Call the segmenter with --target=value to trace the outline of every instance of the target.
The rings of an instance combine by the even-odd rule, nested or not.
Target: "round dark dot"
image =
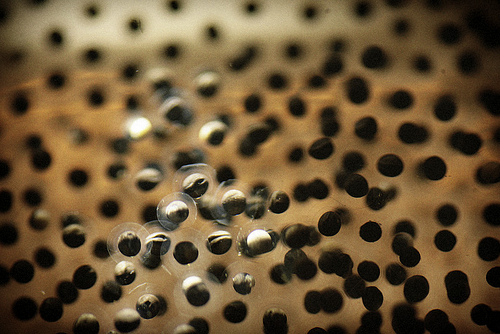
[[[25,93],[20,92],[16,94],[12,100],[11,105],[11,109],[14,114],[19,115],[25,114],[28,110],[30,106],[30,103]]]
[[[290,204],[290,200],[288,195],[285,192],[281,191],[276,191],[271,194],[269,209],[272,213],[279,214],[285,212],[288,208]]]
[[[438,37],[441,42],[447,45],[450,45],[455,44],[459,42],[462,36],[462,32],[460,30],[455,24],[451,23],[449,23],[442,25],[438,30]]]
[[[399,19],[394,22],[394,27],[393,25],[394,32],[396,35],[403,36],[407,34],[410,28],[410,26],[409,22],[405,19]]]
[[[189,325],[193,327],[196,331],[197,334],[208,334],[209,332],[209,325],[207,321],[205,319],[197,317],[198,318],[194,318],[189,321]]]
[[[499,311],[496,310],[491,312],[486,325],[489,330],[495,333],[500,333],[500,311]]]
[[[322,76],[318,75],[312,75],[308,80],[308,87],[312,88],[313,89],[319,89],[324,87],[327,85],[327,81]]]
[[[343,298],[340,292],[333,288],[326,288],[320,292],[320,301],[321,309],[326,313],[334,313],[339,312],[343,305]]]
[[[368,86],[366,82],[363,78],[359,77],[355,77],[350,79],[346,82],[346,88],[348,97],[351,102],[355,104],[361,104],[366,102],[370,96],[370,92]]]
[[[5,245],[12,245],[16,243],[18,239],[18,231],[15,225],[11,223],[2,223],[0,226],[0,244]],[[0,196],[0,201],[4,199]],[[6,211],[0,210],[1,212],[5,212]]]
[[[372,11],[372,5],[370,2],[364,1],[360,1],[355,4],[354,10],[357,16],[362,17],[366,17],[370,15]]]
[[[10,164],[7,160],[1,159],[0,160],[0,180],[7,178],[9,176],[11,169]]]
[[[303,9],[303,17],[308,20],[312,20],[316,18],[318,13],[317,10],[317,8],[313,6],[308,6]]]
[[[359,276],[354,274],[355,275],[351,275],[345,279],[344,284],[344,290],[347,295],[351,298],[358,299],[356,298],[361,298],[365,290],[366,285],[364,280]]]
[[[457,63],[458,70],[465,75],[470,75],[476,73],[479,69],[480,65],[480,61],[477,55],[474,53],[470,51],[465,51],[458,56]]]
[[[268,86],[273,89],[277,90],[281,90],[287,88],[288,84],[286,77],[282,74],[278,73],[273,73],[275,74],[270,75],[268,79]]]
[[[377,163],[377,168],[380,173],[385,176],[392,177],[398,176],[402,173],[403,169],[403,163],[401,159],[397,155],[393,154],[386,154],[379,159]]]
[[[209,279],[215,282],[215,283],[222,284],[226,281],[228,277],[228,273],[225,266],[224,266],[220,264],[212,264],[207,270],[208,275]]]
[[[485,221],[487,223],[494,226],[499,226],[500,224],[500,203],[493,203],[486,206],[483,211],[483,218]]]
[[[375,222],[371,221],[369,221],[361,226],[360,229],[359,234],[362,239],[367,242],[374,242],[380,239],[382,235],[382,230],[379,224]]]
[[[420,167],[422,171],[426,178],[434,181],[442,179],[446,175],[447,167],[445,163],[441,157],[433,156],[428,158],[422,163]]]
[[[243,321],[246,317],[247,313],[247,308],[245,304],[243,302],[239,301],[235,301],[225,306],[223,313],[224,317],[227,321],[228,321],[232,323],[239,323]]]
[[[299,279],[304,280],[309,280],[315,277],[317,273],[317,267],[315,263],[307,257],[303,259],[296,262],[295,273]]]
[[[120,163],[117,163],[110,165],[107,170],[107,174],[111,179],[115,179],[115,180],[119,179],[124,176],[124,175],[126,171],[126,167],[124,164]]]
[[[170,59],[174,59],[178,57],[180,53],[180,48],[178,45],[174,44],[170,44],[170,45],[165,46],[163,50],[163,54],[166,58]]]
[[[482,326],[486,325],[490,317],[492,312],[491,307],[485,304],[478,304],[472,308],[470,313],[472,321],[476,324]]]
[[[411,221],[405,220],[398,222],[395,227],[393,233],[395,234],[403,232],[408,234],[412,237],[415,237],[416,233],[414,224]]]
[[[323,252],[320,256],[318,263],[319,268],[326,274],[332,274],[334,273],[339,276],[345,278],[352,274],[353,263],[351,257],[347,254],[343,253],[339,251],[329,251],[327,252]]]
[[[444,230],[440,231],[435,235],[434,242],[435,245],[440,251],[447,252],[451,251],[454,247],[456,243],[456,239],[455,235],[451,232],[447,230]]]
[[[378,126],[376,120],[372,117],[364,117],[356,122],[355,125],[355,132],[356,136],[360,138],[368,141],[373,140],[377,132],[378,128]]]
[[[48,322],[54,322],[58,320],[62,317],[63,313],[63,304],[61,300],[57,298],[52,298],[52,297],[44,300],[40,306],[39,312],[42,319]]]
[[[439,98],[434,106],[434,114],[439,120],[444,121],[448,121],[452,119],[455,115],[456,113],[456,105],[453,97],[449,95],[444,95]]]
[[[32,166],[36,169],[42,171],[48,168],[52,162],[52,158],[50,154],[46,151],[40,149],[32,152],[31,159]]]
[[[180,264],[185,265],[189,264],[195,261],[198,257],[198,250],[194,244],[190,242],[186,241],[184,241],[179,243],[175,246],[174,253],[173,252],[174,257]]]
[[[74,169],[76,170],[72,170],[69,174],[69,180],[71,184],[77,187],[81,187],[85,185],[88,181],[88,175],[86,171],[79,169]]]
[[[490,161],[482,165],[477,169],[476,176],[476,181],[481,184],[485,185],[489,185],[494,184],[500,182],[500,163],[495,161]]]
[[[272,308],[265,311],[263,318],[264,332],[266,334],[284,334],[288,333],[287,317],[284,311],[276,308]]]
[[[8,268],[2,265],[0,265],[0,286],[4,286],[8,284],[10,280],[10,274]]]
[[[391,106],[396,109],[403,110],[408,108],[412,106],[413,102],[413,97],[408,91],[404,90],[398,90],[390,96],[389,101],[388,101],[390,105]]]
[[[35,261],[40,267],[45,268],[49,268],[53,266],[55,264],[56,260],[55,256],[53,252],[46,248],[40,248],[35,254]]]
[[[13,264],[10,270],[10,274],[12,278],[16,281],[20,283],[27,283],[31,281],[33,279],[34,275],[34,268],[32,264],[26,260],[19,260]]]
[[[321,299],[322,295],[320,292],[316,291],[308,291],[305,296],[304,299],[304,306],[307,312],[312,314],[316,314],[320,312],[322,304],[321,303]]]
[[[445,278],[445,286],[447,293],[448,298],[452,303],[457,304],[461,304],[465,302],[469,298],[470,294],[470,289],[467,275],[460,271],[456,270],[448,273]]]
[[[439,223],[443,225],[444,226],[450,226],[454,224],[457,220],[458,218],[458,212],[454,205],[450,204],[445,204],[441,206],[440,206],[436,212],[436,217]]]
[[[103,285],[101,289],[101,295],[100,295],[102,300],[107,303],[111,303],[116,301],[120,299],[122,294],[122,287],[115,281],[108,281],[103,284]]]
[[[245,5],[245,11],[249,14],[253,14],[258,11],[259,7],[258,4],[254,3],[255,2],[250,2]]]
[[[404,143],[409,144],[418,144],[427,141],[429,135],[428,131],[425,126],[419,125],[412,123],[403,123],[400,127],[398,131],[398,136],[400,140]]]
[[[473,155],[478,152],[482,145],[482,140],[480,136],[474,133],[467,133],[462,131],[458,131],[453,133],[450,137],[449,142],[452,147],[466,155]]]
[[[491,115],[496,116],[500,115],[500,92],[487,89],[485,90],[481,90],[478,97],[481,104]]]
[[[90,5],[92,6],[88,6],[85,10],[86,15],[91,18],[97,16],[99,13],[99,8],[94,5]]]
[[[69,281],[63,281],[58,284],[56,291],[57,291],[57,295],[62,302],[66,304],[70,304],[74,302],[75,302],[78,297],[79,293],[76,286],[71,282]]]
[[[285,56],[291,59],[299,58],[302,55],[303,51],[300,45],[299,45],[295,43],[289,43],[285,48]]]
[[[498,267],[494,267],[489,270],[486,275],[486,280],[489,285],[496,288],[500,288],[500,267],[496,266]]]
[[[93,287],[96,282],[97,278],[97,274],[93,268],[91,266],[87,265],[82,265],[84,266],[81,266],[74,272],[73,277],[73,284],[79,289],[88,289],[92,287]]]
[[[132,19],[130,19],[128,23],[128,27],[131,32],[135,32],[143,30],[142,29],[142,22],[140,19],[134,18]]]
[[[256,94],[251,94],[246,98],[244,102],[244,106],[246,111],[251,113],[256,112],[260,109],[262,105],[262,101],[260,96]]]
[[[41,149],[42,147],[43,141],[40,135],[36,134],[31,134],[33,135],[29,135],[26,139],[26,146],[31,149],[35,150],[36,149]]]
[[[407,274],[405,268],[400,265],[396,263],[392,263],[386,267],[385,274],[387,280],[391,285],[395,285],[396,286],[401,284],[406,280]]]
[[[300,97],[296,96],[289,98],[288,104],[288,108],[291,114],[296,117],[301,117],[305,115],[306,111],[306,106],[304,102]]]
[[[99,208],[100,212],[104,217],[111,218],[116,216],[119,212],[119,205],[116,201],[112,200],[106,200],[101,203]]]
[[[292,273],[282,264],[278,264],[273,267],[270,271],[270,277],[273,282],[281,285],[286,284],[290,282],[292,278]]]
[[[100,60],[101,56],[100,50],[92,48],[85,51],[85,52],[83,55],[84,60],[89,63],[94,63]]]
[[[343,69],[344,65],[343,66],[343,61],[341,57],[337,55],[330,55],[323,64],[322,70],[322,74],[327,77],[331,77],[340,73]]]
[[[378,46],[370,46],[363,51],[362,58],[362,62],[365,67],[372,69],[378,69],[385,68],[388,63],[388,58],[385,52]]]
[[[288,227],[284,230],[282,234],[284,243],[291,248],[300,248],[304,247],[307,243],[309,235],[309,228],[302,224],[295,224]]]
[[[364,291],[362,297],[362,301],[365,308],[369,311],[375,311],[379,309],[382,305],[383,301],[383,295],[382,293],[377,287],[373,286],[368,286]]]
[[[98,258],[101,259],[106,259],[110,256],[107,247],[107,242],[104,240],[97,240],[94,244],[93,251],[93,255]]]
[[[419,56],[417,56],[413,61],[413,65],[416,70],[423,73],[428,72],[431,70],[431,62],[428,57],[421,55]]]
[[[404,295],[406,299],[409,303],[414,303],[419,302],[426,298],[429,293],[429,284],[427,280],[424,276],[419,275],[415,275],[407,279],[404,286]]]
[[[138,67],[135,65],[127,65],[122,71],[122,75],[125,80],[130,80],[134,79],[137,75],[139,71]]]
[[[456,333],[456,331],[449,331],[449,323],[448,316],[445,312],[438,309],[433,310],[429,311],[425,317],[424,321],[424,325],[426,329],[432,333]]]
[[[83,226],[79,224],[71,224],[63,228],[63,242],[68,246],[72,248],[77,248],[84,244],[86,239],[85,230]]]
[[[380,328],[382,324],[383,319],[381,313],[377,311],[369,311],[371,312],[366,312],[362,315],[361,319],[361,323],[363,327],[369,329],[373,331],[378,331]]]
[[[380,269],[376,263],[371,261],[363,261],[358,265],[357,270],[358,273],[361,278],[368,282],[373,282],[377,280],[379,278],[380,274]]]
[[[41,194],[38,190],[34,189],[27,189],[23,194],[23,198],[25,203],[29,206],[33,207],[38,205],[42,203],[43,199]]]
[[[493,261],[497,259],[500,255],[500,243],[497,239],[490,237],[486,237],[482,239],[481,240],[478,245],[478,254],[481,259],[485,261]]]
[[[386,192],[377,187],[372,187],[369,191],[365,199],[366,201],[367,206],[371,209],[376,211],[381,209],[386,205],[387,201],[391,200],[393,195],[392,194],[391,189],[390,189]]]
[[[226,165],[224,165],[217,169],[217,180],[220,184],[221,183],[225,181],[236,179],[236,176],[233,170],[230,166]]]
[[[318,229],[321,234],[327,236],[333,236],[337,234],[340,230],[342,222],[341,217],[337,212],[331,211],[323,213],[318,222]]]
[[[343,157],[342,165],[345,170],[352,173],[356,172],[363,168],[365,165],[365,160],[362,154],[358,152],[347,152]]]
[[[312,143],[308,150],[309,155],[314,158],[319,160],[323,160],[329,158],[334,152],[334,147],[333,143],[330,138],[326,137],[325,137],[318,139]]]
[[[73,333],[76,334],[98,334],[99,332],[100,326],[98,321],[96,317],[92,314],[88,313],[83,313],[85,314],[81,314],[75,322],[73,326]]]
[[[295,148],[294,148],[290,151],[288,156],[288,160],[293,163],[297,163],[301,161],[303,159],[304,155],[304,151],[302,148],[298,147],[297,147]]]
[[[399,258],[401,263],[405,266],[408,267],[413,267],[417,265],[420,261],[421,257],[419,252],[416,248],[412,247],[407,247],[402,250]]]
[[[329,189],[325,182],[320,179],[316,179],[312,181],[307,185],[309,196],[316,199],[325,199],[329,194]]]
[[[36,315],[38,307],[35,301],[28,297],[20,297],[13,302],[12,307],[12,312],[17,319],[24,321],[32,319]]]
[[[52,74],[48,79],[47,83],[50,89],[59,89],[63,87],[65,85],[66,79],[64,75],[57,73],[56,74]]]
[[[98,107],[102,105],[105,101],[104,96],[101,91],[96,89],[91,89],[93,90],[89,91],[87,96],[88,100],[89,103],[91,107]]]
[[[58,47],[62,45],[64,41],[63,35],[58,31],[57,30],[49,33],[49,43],[56,47]]]
[[[211,25],[206,28],[206,34],[207,38],[211,40],[215,40],[219,39],[220,35],[219,34],[219,30],[216,26],[212,25]]]
[[[362,175],[354,173],[355,174],[350,174],[347,178],[344,184],[344,187],[347,193],[351,196],[357,198],[365,196],[368,192],[369,188],[368,186],[368,182],[366,180]]]

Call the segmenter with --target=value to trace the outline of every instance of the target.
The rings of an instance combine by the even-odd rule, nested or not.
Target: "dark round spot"
[[[10,270],[10,276],[16,281],[20,283],[27,283],[31,281],[33,279],[34,275],[34,268],[32,264],[28,261],[26,260],[19,260],[13,264]]]
[[[59,89],[63,87],[65,85],[66,79],[64,75],[57,73],[56,74],[52,74],[48,79],[47,83],[50,89]]]
[[[0,180],[2,180],[8,177],[11,171],[10,163],[6,160],[2,159],[0,159]]]
[[[361,278],[368,282],[373,282],[377,280],[379,278],[380,274],[380,269],[378,265],[374,262],[370,261],[363,261],[358,265],[357,270],[358,273]]]
[[[137,32],[142,30],[142,22],[140,19],[136,18],[133,18],[128,21],[128,27],[131,32]]]
[[[23,198],[25,203],[29,206],[33,206],[31,207],[37,206],[42,203],[43,199],[41,194],[38,190],[34,189],[30,188],[32,189],[27,189],[23,194]]]
[[[439,223],[444,226],[450,226],[454,224],[457,220],[458,218],[458,212],[454,205],[450,204],[445,204],[441,206],[440,206],[436,212],[436,217]]]
[[[397,155],[393,154],[387,154],[381,157],[380,157],[377,163],[377,168],[380,173],[385,176],[392,177],[398,176],[402,173],[403,169],[403,163],[401,159]]]
[[[287,78],[282,74],[278,73],[273,73],[275,74],[271,74],[268,78],[268,86],[272,89],[277,90],[281,90],[287,88],[288,84]]]
[[[500,182],[500,163],[495,161],[490,161],[482,165],[477,169],[476,176],[476,181],[481,184],[486,185],[496,184],[496,183]]]
[[[285,56],[291,59],[295,59],[300,57],[302,55],[303,51],[300,45],[299,45],[295,43],[291,43],[285,46]]]
[[[471,75],[478,72],[478,71],[480,67],[480,61],[477,55],[473,52],[469,51],[465,51],[458,56],[457,63],[458,70],[463,74],[466,75]]]
[[[96,282],[97,278],[97,274],[93,268],[91,266],[87,265],[83,265],[76,269],[73,275],[73,284],[79,289],[88,289],[92,287],[93,287]]]
[[[362,0],[363,1],[359,1],[355,4],[354,9],[356,15],[362,18],[366,17],[370,15],[372,11],[372,5],[370,2]]]
[[[207,270],[207,272],[209,279],[219,284],[223,284],[227,280],[228,276],[228,271],[227,273],[226,267],[220,264],[212,264]]]
[[[38,134],[31,134],[33,135],[29,135],[26,139],[26,145],[29,149],[33,149],[33,150],[42,148],[43,141],[40,135]]]
[[[404,286],[404,295],[406,299],[409,303],[414,303],[419,302],[426,298],[429,293],[429,284],[427,280],[424,276],[419,275],[415,275],[407,279]]]
[[[490,89],[480,90],[478,98],[480,103],[491,115],[495,116],[499,116],[500,114],[500,92],[491,90]]]
[[[382,305],[383,301],[383,295],[382,293],[377,287],[373,286],[368,286],[364,291],[362,297],[362,301],[365,308],[369,311],[375,311],[379,309]]]
[[[307,312],[312,314],[316,314],[320,312],[322,306],[321,301],[322,294],[320,292],[316,291],[308,291],[305,296],[304,299],[304,306]]]
[[[205,32],[208,39],[214,41],[220,38],[220,35],[219,30],[216,26],[212,25],[211,25],[207,27]]]
[[[319,268],[326,274],[332,274],[334,273],[339,276],[345,278],[352,274],[353,263],[351,257],[347,254],[343,253],[339,251],[328,251],[322,253],[319,258],[318,263]]]
[[[434,181],[436,181],[441,179],[446,175],[447,167],[444,160],[437,156],[433,156],[426,159],[420,166],[421,170],[427,179]]]
[[[209,325],[207,321],[205,319],[197,317],[198,318],[194,318],[189,321],[189,325],[193,327],[196,331],[197,334],[208,334],[209,332]]]
[[[452,147],[466,155],[473,155],[478,152],[482,145],[482,140],[480,136],[474,133],[469,133],[461,131],[455,131],[450,137],[449,142]]]
[[[396,35],[403,36],[407,34],[410,28],[410,24],[409,24],[408,20],[404,19],[399,19],[394,22],[394,27],[393,25],[394,32]]]
[[[11,102],[10,108],[15,115],[21,115],[25,114],[28,110],[30,106],[30,103],[25,93],[21,92],[18,92],[13,98]]]
[[[432,333],[446,333],[445,328],[449,322],[449,318],[447,314],[443,311],[439,309],[433,309],[427,313],[424,319],[424,325],[426,329]]]
[[[486,275],[486,280],[489,285],[495,288],[500,288],[500,267],[496,266],[498,267],[494,267],[489,270]]]
[[[294,96],[289,99],[288,104],[288,108],[291,114],[296,117],[301,117],[305,115],[306,111],[306,106],[303,100],[298,96]]]
[[[58,297],[63,303],[68,304],[75,302],[78,297],[79,293],[76,286],[71,282],[69,281],[61,281],[57,286],[56,292]]]
[[[456,238],[454,234],[448,230],[441,230],[435,235],[434,242],[435,245],[440,251],[447,252],[451,251],[454,247],[456,243]]]
[[[326,137],[325,137],[318,139],[312,143],[308,150],[309,155],[314,158],[319,160],[323,160],[329,158],[334,152],[334,147],[333,143],[330,138]]]
[[[321,308],[324,312],[329,314],[339,312],[343,305],[343,298],[340,292],[333,288],[326,288],[320,292],[320,304]]]
[[[382,235],[382,230],[379,224],[375,222],[371,221],[369,221],[361,226],[360,229],[359,234],[362,239],[367,242],[374,242],[380,239]]]
[[[413,267],[417,265],[420,261],[421,257],[419,252],[416,248],[412,247],[407,247],[402,250],[399,258],[401,263],[405,266],[408,267]]]
[[[343,156],[342,165],[345,170],[352,173],[356,172],[362,169],[365,165],[365,159],[364,157],[361,153],[353,151],[352,152],[348,152]]]
[[[100,327],[99,323],[97,319],[93,314],[87,313],[82,313],[74,323],[73,328],[73,333],[76,334],[98,334],[99,332]]]
[[[127,154],[130,150],[130,141],[126,138],[116,138],[111,141],[111,148],[114,153],[119,154]]]
[[[295,266],[295,273],[299,279],[304,280],[309,280],[316,276],[317,272],[317,267],[315,263],[307,257],[298,261],[297,262]]]
[[[291,248],[300,248],[304,247],[307,243],[309,235],[309,228],[302,224],[295,224],[287,227],[283,232],[283,240],[286,245]]]
[[[329,194],[329,189],[326,183],[320,179],[316,179],[307,184],[307,191],[310,197],[321,200],[321,199],[325,199]]]
[[[115,180],[119,179],[124,175],[126,171],[126,167],[124,164],[120,163],[117,163],[110,165],[107,170],[107,174],[110,178]]]
[[[262,101],[261,97],[257,94],[252,94],[245,98],[244,105],[246,111],[252,113],[256,112],[260,109],[262,105]]]
[[[46,169],[51,165],[52,159],[51,155],[46,151],[41,149],[32,152],[31,159],[32,166],[37,170],[42,171]]]
[[[294,148],[290,151],[288,156],[288,160],[293,163],[297,163],[301,161],[302,160],[304,155],[304,151],[302,148],[298,147],[297,147],[295,148]]]
[[[306,6],[303,10],[303,17],[307,20],[312,20],[316,18],[318,13],[317,10],[317,8],[313,6]]]
[[[86,239],[85,230],[83,226],[79,224],[71,224],[63,228],[63,240],[66,245],[72,248],[77,248],[84,244]]]
[[[491,312],[486,325],[489,330],[495,333],[500,333],[500,311],[499,311],[496,310]],[[499,44],[500,44],[500,43],[496,43]]]
[[[51,297],[44,300],[40,306],[39,312],[42,319],[48,322],[56,322],[62,317],[63,313],[63,304],[60,299]]]
[[[408,108],[412,106],[413,104],[413,97],[408,91],[404,90],[398,90],[391,95],[389,99],[389,105],[396,109],[403,110]]]
[[[378,126],[376,120],[372,117],[365,117],[358,120],[355,124],[355,132],[356,136],[367,141],[373,140],[374,139],[378,129]]]
[[[10,280],[10,274],[8,268],[3,265],[0,265],[0,286],[4,286],[8,284]]]
[[[20,297],[13,302],[12,307],[12,312],[16,318],[22,321],[30,320],[36,315],[38,307],[35,301],[28,297]]]
[[[96,17],[99,13],[99,8],[94,5],[90,5],[92,6],[88,6],[85,10],[86,15],[91,18]]]
[[[289,208],[290,202],[289,196],[283,191],[276,191],[271,194],[269,209],[272,212],[276,214],[280,214],[284,212]]]
[[[288,333],[287,317],[284,311],[276,308],[272,308],[265,311],[263,318],[264,332],[266,334],[284,334]]]
[[[93,251],[93,255],[98,258],[101,259],[107,259],[110,255],[107,248],[107,242],[104,240],[97,240],[94,244]]]
[[[395,234],[399,233],[404,232],[408,234],[412,237],[415,237],[416,234],[414,225],[411,221],[405,220],[401,220],[403,221],[398,222],[395,227],[393,233]]]
[[[107,303],[111,303],[116,301],[120,299],[122,294],[122,287],[115,281],[106,281],[102,286],[100,295],[102,300]]]
[[[323,64],[322,70],[322,74],[327,77],[331,77],[340,73],[343,69],[344,65],[343,66],[343,61],[341,57],[337,55],[332,55],[327,58]]]
[[[177,262],[183,265],[186,265],[191,263],[195,261],[198,257],[198,250],[194,244],[188,241],[184,241],[179,243],[175,246],[175,247],[173,255]]]
[[[230,166],[226,165],[224,165],[217,169],[217,180],[220,184],[221,183],[225,181],[232,180],[237,178],[233,170]]]
[[[79,169],[74,169],[76,170],[72,170],[69,174],[69,178],[68,178],[71,184],[76,187],[83,187],[88,181],[88,175],[86,171]]]
[[[455,116],[457,107],[453,97],[450,95],[444,95],[439,98],[436,102],[434,106],[434,114],[439,120],[444,121],[449,121]]]
[[[346,83],[346,88],[348,97],[351,102],[355,104],[360,104],[364,103],[368,100],[370,96],[370,92],[368,86],[366,82],[363,78],[359,77],[355,77],[350,79]]]
[[[229,304],[224,308],[223,312],[224,318],[228,321],[232,323],[239,323],[243,321],[246,317],[247,313],[247,308],[245,304],[243,302],[239,301],[234,301]]]
[[[409,144],[419,144],[425,142],[429,137],[429,133],[425,126],[416,124],[410,122],[408,123],[403,123],[400,127],[398,131],[398,136],[400,140],[404,143]]]
[[[460,271],[456,270],[448,273],[445,277],[445,286],[447,293],[448,298],[452,303],[457,304],[461,304],[465,302],[469,297],[471,292],[470,289],[467,275]]]
[[[53,252],[46,248],[41,248],[36,251],[35,256],[35,261],[40,267],[45,268],[49,268],[53,266],[55,264],[56,260],[55,256]]]
[[[348,194],[353,197],[357,198],[365,196],[368,192],[369,188],[368,183],[364,177],[362,175],[354,173],[355,174],[350,174],[345,181],[344,186],[345,189]]]
[[[323,213],[318,222],[318,229],[321,234],[327,236],[333,236],[337,234],[340,230],[342,222],[341,217],[337,212],[331,211]]]
[[[5,245],[12,245],[16,243],[18,239],[18,231],[16,227],[13,223],[2,223],[0,226],[0,244]],[[4,199],[0,193],[0,202]],[[4,210],[0,210],[0,212],[5,212]]]
[[[354,274],[346,278],[344,282],[344,286],[343,287],[346,294],[351,298],[358,299],[356,298],[361,298],[365,290],[366,285],[365,281],[359,276]]]
[[[324,87],[327,85],[327,81],[322,76],[318,75],[312,75],[308,80],[308,87],[312,88],[313,89],[319,89]]]
[[[369,329],[376,332],[380,329],[383,320],[382,317],[381,313],[377,311],[369,311],[371,312],[366,312],[362,315],[361,320],[361,325],[365,328]]]
[[[392,242],[391,247],[394,253],[400,256],[401,256],[406,249],[413,246],[413,241],[412,236],[405,232],[398,232],[394,237]]]
[[[392,319],[391,323],[393,330],[397,333],[421,333],[423,334],[425,330],[424,323],[422,320],[416,318],[416,311],[414,307],[408,304],[398,304],[393,308],[392,315]]]
[[[272,267],[270,273],[269,271],[269,275],[274,283],[283,285],[289,283],[292,278],[292,273],[287,269],[285,265],[281,264],[278,264],[273,267]]]
[[[500,243],[497,239],[490,237],[486,237],[482,239],[481,240],[478,245],[478,254],[481,259],[485,261],[493,261],[497,259],[500,255]]]
[[[385,271],[385,275],[387,280],[391,285],[395,285],[396,286],[401,284],[406,280],[407,274],[405,268],[400,265],[396,263],[392,263],[387,266]]]
[[[111,218],[116,216],[119,212],[120,208],[118,203],[114,200],[104,200],[100,205],[99,210],[102,215],[107,218]]]
[[[388,63],[388,58],[385,52],[378,46],[370,46],[363,51],[362,57],[362,61],[363,65],[367,68],[374,69],[378,69],[385,68]]]
[[[485,304],[477,304],[471,309],[470,314],[472,321],[476,324],[482,326],[486,325],[490,317],[492,312],[491,307]]]
[[[419,56],[417,56],[413,61],[413,65],[416,70],[423,73],[425,72],[429,72],[431,69],[431,62],[427,56],[421,55]]]
[[[180,53],[180,48],[178,45],[174,44],[170,44],[170,45],[165,46],[163,50],[163,55],[168,59],[174,59],[178,57]]]
[[[59,47],[63,44],[64,40],[63,36],[60,31],[55,30],[55,31],[50,32],[48,36],[50,45],[51,44],[55,47]]]
[[[84,60],[89,63],[94,63],[100,60],[101,56],[100,50],[92,48],[87,50],[86,50],[83,56]]]
[[[449,45],[455,44],[459,42],[462,36],[462,33],[460,29],[454,24],[452,23],[448,23],[443,25],[438,29],[438,37],[440,41],[444,44]]]
[[[87,95],[88,101],[91,107],[100,107],[105,101],[103,93],[99,90],[97,89],[93,89],[89,91]]]
[[[493,226],[499,226],[500,224],[500,203],[493,203],[488,205],[483,209],[483,213],[482,216],[486,223]]]

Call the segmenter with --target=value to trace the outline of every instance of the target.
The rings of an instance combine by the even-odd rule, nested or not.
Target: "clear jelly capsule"
[[[195,202],[191,197],[184,193],[177,192],[166,196],[161,200],[157,207],[157,218],[162,227],[168,231],[176,230],[181,224],[186,225],[196,220],[197,211]]]
[[[216,171],[207,164],[199,163],[197,164],[192,164],[183,166],[174,174],[174,189],[185,193],[196,200],[206,194],[214,194],[216,187]]]
[[[109,255],[117,262],[138,256],[145,252],[145,246],[144,241],[147,235],[147,230],[141,225],[136,223],[129,222],[123,223],[117,226],[109,233],[107,243]]]

